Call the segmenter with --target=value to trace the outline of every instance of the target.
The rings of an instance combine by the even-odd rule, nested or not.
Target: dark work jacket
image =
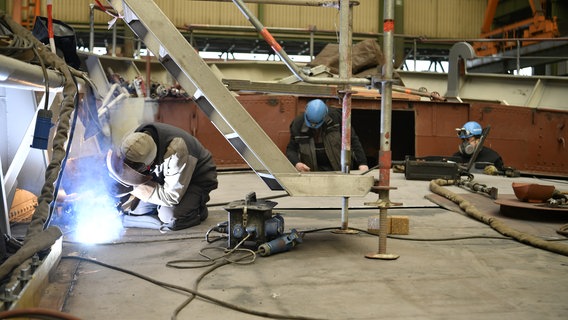
[[[502,171],[504,168],[504,163],[501,157],[497,152],[490,148],[483,146],[477,157],[476,162],[485,162],[492,163],[498,170]],[[462,160],[462,163],[468,163],[472,155],[465,155],[457,151],[453,156],[458,157]]]
[[[304,163],[311,168],[311,171],[321,171],[322,169],[318,167],[316,155],[314,136],[316,133],[316,129],[310,128],[305,125],[304,114],[302,113],[294,119],[290,125],[290,140],[286,150],[286,156],[294,166],[299,162]],[[341,117],[341,112],[337,109],[330,108],[328,114],[319,130],[321,130],[322,139],[327,156],[334,171],[341,171]],[[367,161],[365,153],[357,135],[352,127],[351,134],[351,168],[356,168],[360,165],[366,165]]]
[[[144,124],[138,127],[135,131],[140,132],[146,132],[151,135],[157,146],[157,152],[155,164],[159,164],[164,162],[164,155],[168,146],[172,140],[177,137],[182,137],[187,146],[189,154],[198,160],[191,178],[190,184],[196,184],[207,190],[213,190],[218,186],[216,167],[211,154],[196,138],[187,132],[181,129],[171,125],[162,123],[153,123],[151,124]],[[163,181],[163,177],[154,177],[159,183],[161,178]]]

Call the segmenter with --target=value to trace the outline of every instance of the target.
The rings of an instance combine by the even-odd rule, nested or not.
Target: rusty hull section
[[[433,155],[450,155],[457,151],[459,141],[455,134],[455,129],[470,120],[477,121],[483,126],[491,125],[491,131],[484,145],[499,151],[506,165],[514,167],[522,172],[563,177],[568,177],[568,112],[512,106],[482,102],[463,103],[418,101],[414,100],[393,100],[392,129],[392,161],[402,161],[406,155],[419,157]],[[246,163],[192,101],[168,100],[160,100],[157,121],[175,125],[193,134],[213,153],[216,162],[220,169],[232,169],[247,168]],[[289,139],[289,125],[295,116],[303,111],[306,103],[315,97],[302,96],[250,94],[242,95],[237,98],[280,149],[284,153]],[[361,140],[368,158],[370,167],[376,165],[379,157],[380,135],[380,98],[362,97],[354,95],[352,99],[352,125]],[[326,99],[328,105],[341,109],[341,102],[337,99]]]

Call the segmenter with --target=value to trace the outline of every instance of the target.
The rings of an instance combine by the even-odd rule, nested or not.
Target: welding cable
[[[128,244],[134,244],[155,243],[161,242],[180,241],[195,240],[199,240],[203,239],[203,235],[193,235],[174,237],[164,237],[158,236],[152,237],[154,236],[145,235],[144,238],[151,238],[148,240],[138,240],[122,241],[118,241],[99,243],[93,244],[99,246],[112,246]],[[64,244],[80,245],[85,243],[76,241],[64,240],[63,241]],[[76,231],[71,229],[64,234],[70,234]]]
[[[77,88],[69,67],[64,60],[45,48],[42,43],[33,36],[31,32],[12,20],[3,15],[1,16],[9,26],[14,34],[16,34],[35,44],[39,54],[44,60],[45,64],[60,71],[65,79],[65,83],[62,92],[63,97],[60,110],[58,123],[53,140],[51,160],[46,169],[45,177],[45,181],[38,199],[38,204],[32,216],[31,222],[29,223],[23,246],[0,266],[0,279],[3,279],[11,273],[18,264],[30,258],[40,251],[48,250],[62,234],[59,228],[46,225],[49,217],[49,207],[54,197],[54,184],[61,166],[61,162],[65,155],[65,143],[67,140],[70,116],[74,109],[77,92]],[[29,242],[38,242],[33,239],[39,237],[42,242],[39,246],[41,247],[39,251],[33,247],[27,246]]]
[[[240,264],[250,264],[254,262],[256,257],[256,252],[249,249],[238,249],[250,236],[249,233],[245,238],[238,243],[233,249],[229,250],[219,247],[213,247],[203,248],[198,253],[208,260],[194,260],[190,259],[186,260],[178,260],[170,261],[165,265],[168,267],[180,269],[186,269],[210,266],[210,268],[204,272],[194,281],[193,290],[197,292],[199,284],[204,277],[208,274],[222,266],[233,263]],[[173,313],[171,319],[176,320],[180,312],[197,296],[191,295],[176,308]],[[239,252],[248,252],[252,254],[252,260],[243,263],[242,260],[249,256],[244,255],[235,259],[230,259],[226,257],[238,251]],[[204,250],[214,249],[223,250],[225,254],[216,258],[212,258],[204,254]],[[204,265],[182,265],[186,263],[193,263],[195,262],[209,262]]]
[[[285,193],[287,194],[280,194],[272,196],[262,197],[257,198],[257,202],[259,200],[267,200],[280,198],[285,197],[289,197],[289,194]],[[224,202],[207,204],[207,207],[214,207],[227,205],[234,201],[230,201],[228,202]]]
[[[75,111],[73,114],[73,119],[71,123],[71,127],[69,131],[67,144],[67,148],[65,150],[64,156],[61,162],[57,177],[55,183],[53,194],[53,200],[50,204],[46,224],[48,226],[53,216],[53,211],[55,210],[57,198],[61,184],[61,182],[66,165],[69,155],[72,144],[77,122],[79,110],[77,110],[78,105],[78,97],[79,96],[75,95],[74,100]],[[74,77],[72,77],[74,83],[77,91],[78,91],[78,86],[76,81]]]
[[[49,94],[49,85],[47,69],[34,43],[14,34],[11,42],[8,47],[0,47],[0,51],[8,51],[5,55],[10,56],[14,56],[9,51],[11,50],[17,50],[18,52],[26,50],[31,50],[34,54],[41,66],[44,79],[45,89],[45,98],[44,109],[47,110],[49,105],[48,106]]]
[[[566,225],[562,225],[558,230],[556,230],[557,233],[566,237],[568,237],[568,224],[564,224]],[[565,240],[564,238],[563,240]]]
[[[55,320],[80,320],[80,318],[70,315],[70,314],[48,309],[42,308],[26,308],[24,309],[17,309],[5,311],[0,311],[0,319],[9,319],[20,318],[38,319]]]
[[[244,241],[250,237],[249,233],[245,238],[241,241],[231,250],[219,247],[211,247],[200,250],[199,254],[207,258],[208,260],[214,262],[203,266],[212,266],[204,272],[194,281],[193,290],[197,292],[199,284],[204,277],[208,274],[222,266],[232,263],[242,264],[247,264],[253,263],[256,257],[256,252],[248,249],[244,249],[252,253],[252,260],[246,263],[242,263],[239,261],[248,257],[244,255],[236,259],[227,259],[226,256],[236,251]],[[180,312],[197,296],[191,295],[176,308],[173,313],[171,319],[176,320]],[[184,266],[177,263],[186,263],[196,261],[194,260],[178,260],[168,262],[167,266],[170,267],[180,269],[196,268],[199,266]],[[214,259],[205,255],[204,251],[208,249],[215,249],[224,250],[225,254],[222,256]]]
[[[519,242],[538,248],[563,255],[568,256],[568,245],[560,243],[554,243],[526,233],[521,232],[513,228],[509,227],[503,222],[500,219],[483,214],[474,206],[469,201],[445,188],[443,186],[450,185],[454,185],[454,180],[437,179],[430,182],[430,190],[435,193],[448,199],[455,203],[471,217],[488,225],[495,230],[503,235],[511,237]]]
[[[0,50],[4,52],[3,54],[10,57],[17,58],[17,54],[19,54],[23,51],[33,49],[34,44],[26,39],[15,34],[13,34],[9,46],[0,46]],[[0,24],[4,25],[1,21]],[[1,38],[5,38],[4,36]]]
[[[200,274],[196,280],[194,281],[193,290],[197,291],[200,283],[205,277],[205,276],[209,274],[213,271],[223,266],[227,265],[231,263],[229,260],[222,260],[224,261],[219,261],[219,263],[215,264],[208,269],[204,272]],[[176,320],[180,312],[195,299],[196,295],[192,295],[189,297],[178,306],[174,311],[171,317],[172,320]],[[242,259],[246,258],[246,256],[243,256]]]
[[[199,284],[204,278],[204,277],[213,271],[225,265],[229,264],[229,262],[227,261],[221,261],[221,262],[212,266],[207,270],[199,275],[199,277],[194,281],[193,290],[197,292]],[[176,320],[180,312],[195,299],[196,295],[190,295],[187,299],[182,302],[174,311],[171,316],[171,320]]]
[[[485,235],[463,236],[455,237],[433,238],[424,238],[404,237],[391,235],[387,235],[388,238],[393,239],[400,240],[415,241],[434,242],[455,241],[462,240],[481,239],[485,239],[508,240],[516,240],[512,238],[504,236],[489,236]],[[375,236],[379,236],[377,234],[370,232],[366,230],[354,228],[349,228],[351,229]]]
[[[133,271],[129,270],[102,262],[101,261],[88,258],[76,256],[62,256],[61,259],[74,259],[95,264],[117,271],[122,272],[141,279],[164,288],[181,293],[191,294],[222,307],[230,309],[244,313],[268,318],[279,319],[306,320],[323,320],[325,319],[300,316],[283,315],[251,310],[213,297],[185,287],[160,281]]]
[[[207,243],[211,243],[224,239],[228,239],[227,227],[228,227],[228,221],[224,221],[224,222],[219,223],[209,229],[208,230],[205,235],[205,239]],[[214,240],[210,240],[210,233],[214,231],[218,232],[222,234],[227,234],[227,235],[218,237],[213,239]]]
[[[422,238],[402,237],[390,235],[387,235],[388,238],[399,240],[418,241],[432,242],[441,241],[454,241],[458,240],[481,239],[486,239],[509,240],[514,240],[513,238],[509,237],[487,236],[483,235],[473,236],[449,237],[441,238]],[[302,231],[297,231],[300,233],[311,233],[324,231],[331,230],[341,230],[341,227],[329,227],[325,228],[321,228]],[[378,236],[378,235],[367,230],[356,228],[351,227],[348,229],[357,231],[373,236]]]
[[[210,266],[214,264],[219,260],[223,259],[229,263],[244,264],[252,264],[256,259],[256,253],[252,250],[240,247],[252,234],[247,234],[235,247],[229,250],[225,248],[219,247],[207,247],[200,250],[199,254],[206,259],[181,259],[168,261],[165,266],[167,267],[179,269],[187,269],[200,268]],[[245,252],[251,254],[251,260],[244,262],[239,262],[248,256],[248,255],[243,256],[236,259],[227,258],[238,252]],[[211,249],[224,250],[224,254],[218,257],[213,258],[205,254],[204,252]]]
[[[44,110],[48,110],[49,106],[49,79],[47,69],[43,60],[36,47],[32,45],[32,49],[38,60],[42,69],[42,71],[44,79],[45,89],[44,106]]]

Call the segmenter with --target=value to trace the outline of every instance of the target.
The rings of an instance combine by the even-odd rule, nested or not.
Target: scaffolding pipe
[[[19,89],[45,91],[45,80],[43,71],[41,66],[35,65],[3,55],[0,55],[0,83],[4,86]],[[48,87],[51,89],[63,89],[65,82],[65,77],[60,73],[49,69],[47,70],[48,80]]]
[[[247,7],[243,2],[243,0],[232,0],[243,14],[256,29],[259,33],[271,47],[274,51],[298,79],[307,83],[322,84],[349,84],[367,86],[371,84],[370,79],[358,78],[349,78],[343,79],[339,78],[323,78],[306,76],[302,70],[295,64],[280,45],[269,32]]]
[[[95,8],[94,4],[91,4],[90,6],[89,25],[89,52],[92,53],[93,53],[94,47],[94,25],[95,27],[94,18],[94,12]]]
[[[340,10],[339,14],[340,18],[339,51],[339,75],[340,79],[349,79],[352,75],[352,8],[349,4],[349,0],[340,0]],[[351,89],[351,85],[345,84],[342,89],[340,96],[342,100],[342,130],[341,159],[341,169],[342,173],[348,174],[350,169],[351,157],[351,100],[352,94]],[[348,223],[349,197],[342,197],[341,224],[341,232],[349,232]]]
[[[370,253],[366,255],[367,258],[388,260],[396,259],[400,256],[393,254],[388,254],[386,249],[388,228],[387,221],[387,211],[390,204],[389,196],[390,172],[392,162],[391,143],[392,87],[393,63],[393,56],[394,10],[394,0],[385,0],[384,5],[384,14],[383,29],[384,33],[383,42],[383,51],[385,58],[385,64],[383,70],[383,75],[381,95],[381,113],[379,163],[379,203],[379,235],[378,252]]]

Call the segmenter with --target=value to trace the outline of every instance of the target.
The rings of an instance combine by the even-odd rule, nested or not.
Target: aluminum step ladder
[[[271,190],[284,190],[291,196],[365,196],[374,184],[373,176],[338,173],[326,173],[322,172],[304,173],[298,172],[281,151],[240,103],[216,76],[210,68],[157,5],[154,1],[142,0],[112,0],[111,5],[124,21],[158,59],[164,67],[180,84],[228,141],[262,180],[266,183]]]

